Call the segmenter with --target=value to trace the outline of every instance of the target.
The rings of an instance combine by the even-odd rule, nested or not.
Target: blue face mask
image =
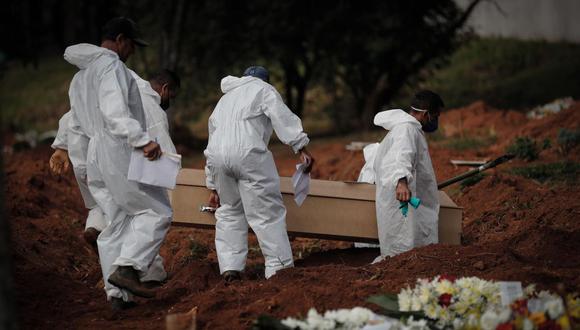
[[[430,118],[428,122],[426,124],[422,125],[422,130],[425,132],[430,133],[435,132],[438,128],[438,117],[433,118]]]

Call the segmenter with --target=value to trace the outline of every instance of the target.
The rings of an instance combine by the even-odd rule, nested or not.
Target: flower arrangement
[[[580,319],[580,298],[570,294],[566,296],[565,301],[559,296],[546,291],[542,291],[538,293],[533,292],[530,296],[516,300],[509,307],[502,310],[488,310],[482,316],[479,323],[479,327],[475,327],[476,329],[489,330],[517,330],[521,329],[530,330],[567,330],[572,329],[571,320]]]
[[[428,319],[436,320],[440,327],[450,326],[462,319],[476,318],[484,313],[486,310],[500,307],[501,301],[499,285],[493,282],[483,280],[476,277],[467,277],[456,279],[452,277],[441,276],[437,276],[431,280],[421,279],[417,280],[417,284],[413,289],[409,288],[403,289],[398,295],[398,303],[400,311],[405,312],[422,311]]]
[[[506,305],[502,304],[502,292],[500,282],[488,281],[475,277],[454,278],[447,276],[437,276],[431,280],[419,279],[415,287],[402,289],[397,295],[389,294],[370,297],[368,301],[382,307],[386,315],[379,315],[368,309],[360,307],[327,311],[322,315],[312,308],[304,319],[288,318],[280,321],[263,315],[254,325],[253,329],[304,330],[355,329],[370,330],[535,330],[571,330],[580,328],[580,297],[576,294],[568,294],[565,298],[547,291],[536,291],[535,286],[531,285],[524,289],[521,296],[510,303],[505,301]]]
[[[298,329],[305,330],[314,329],[318,330],[335,329],[360,329],[368,324],[377,324],[385,322],[385,318],[375,313],[368,309],[360,307],[356,307],[352,309],[347,309],[331,310],[324,313],[324,315],[320,314],[313,308],[309,310],[307,317],[303,320],[292,318],[286,318],[280,322],[291,329]]]
[[[430,329],[502,330],[565,330],[572,329],[571,321],[580,319],[580,298],[576,295],[568,294],[565,300],[559,296],[547,291],[537,292],[533,285],[527,287],[523,292],[523,296],[507,306],[502,305],[500,287],[499,282],[488,281],[473,277],[456,278],[443,276],[437,276],[431,280],[421,279],[417,280],[417,285],[413,288],[404,288],[396,297],[396,304],[389,300],[389,296],[376,296],[368,299],[384,307],[388,315],[400,315],[404,325],[405,316],[414,315],[422,315],[428,320]]]

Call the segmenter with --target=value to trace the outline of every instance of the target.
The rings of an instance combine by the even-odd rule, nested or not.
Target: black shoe
[[[119,266],[115,272],[108,277],[108,282],[113,285],[126,290],[137,296],[145,298],[152,298],[156,295],[155,291],[148,288],[143,285],[140,281],[136,270],[129,266]]]
[[[126,302],[121,298],[112,297],[111,302],[111,306],[112,310],[116,311],[120,311],[129,309],[137,306],[137,304],[136,303],[132,301]]]
[[[232,270],[228,270],[230,271],[225,271],[222,275],[225,281],[229,283],[230,282],[237,281],[241,280],[241,273],[238,271]]]

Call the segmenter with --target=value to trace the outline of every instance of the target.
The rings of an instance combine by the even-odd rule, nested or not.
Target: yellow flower
[[[557,324],[560,325],[560,326],[563,330],[567,330],[571,329],[570,321],[566,315],[564,315],[557,320]]]
[[[568,312],[571,317],[576,318],[580,318],[580,297],[575,297],[571,294],[570,293],[567,297],[567,302]]]
[[[533,321],[536,325],[539,325],[545,322],[546,321],[546,317],[544,313],[542,312],[534,312],[536,313],[532,313],[529,315],[529,319]]]

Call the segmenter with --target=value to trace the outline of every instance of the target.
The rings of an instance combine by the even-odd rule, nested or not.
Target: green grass
[[[488,137],[460,137],[448,139],[443,142],[446,147],[451,149],[460,151],[467,150],[475,150],[487,147],[495,143],[497,138],[494,136],[490,136]]]
[[[40,132],[57,128],[58,118],[69,109],[68,92],[69,83],[76,71],[75,67],[67,63],[61,58],[54,57],[39,62],[38,70],[31,66],[23,67],[18,63],[12,63],[0,81],[0,92],[1,116],[3,128],[9,128],[16,131],[36,130]]]
[[[447,65],[435,71],[432,76],[422,83],[422,87],[433,89],[442,95],[448,108],[463,106],[479,99],[499,108],[523,108],[545,103],[560,97],[571,96],[576,98],[580,97],[580,45],[567,43],[552,43],[541,41],[526,41],[498,38],[481,38],[468,42],[452,55]]]
[[[578,174],[580,171],[580,163],[572,162],[554,162],[556,163],[543,164],[539,164],[522,167],[514,168],[510,170],[512,173],[531,179],[536,180],[542,183],[550,182],[559,183],[576,184],[578,181]]]
[[[209,250],[206,246],[201,244],[197,242],[191,237],[189,238],[190,242],[189,248],[190,250],[190,255],[189,257],[194,260],[199,260],[204,259],[207,255],[209,251]]]

